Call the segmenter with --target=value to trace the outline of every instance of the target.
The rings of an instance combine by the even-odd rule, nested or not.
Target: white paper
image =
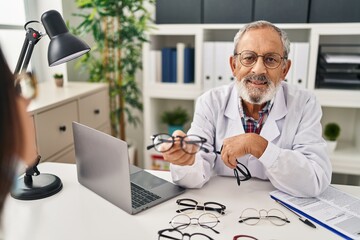
[[[290,206],[294,209],[304,213],[331,228],[353,239],[360,239],[360,199],[356,197],[343,192],[332,186],[329,186],[321,195],[315,198],[299,198],[291,196],[278,190],[274,191],[270,193],[271,196]]]

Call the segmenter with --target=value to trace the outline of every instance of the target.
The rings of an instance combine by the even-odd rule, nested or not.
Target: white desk
[[[43,163],[38,166],[41,172],[54,173],[63,180],[63,189],[57,194],[46,199],[31,201],[20,201],[9,197],[4,214],[4,228],[7,234],[7,240],[49,240],[83,240],[107,240],[118,239],[129,240],[158,239],[157,230],[171,227],[169,222],[176,213],[177,206],[175,202],[175,198],[133,216],[128,214],[95,194],[78,183],[76,175],[76,166],[71,164],[51,163]],[[227,206],[227,215],[220,217],[220,223],[214,228],[221,233],[217,235],[210,230],[197,226],[191,226],[182,231],[187,233],[202,232],[216,239],[227,239],[231,240],[234,235],[241,234],[247,234],[262,239],[340,239],[339,236],[318,225],[316,230],[299,221],[295,215],[273,201],[268,193],[274,189],[270,182],[257,180],[244,181],[239,188],[234,178],[224,177],[215,177],[201,189],[190,189],[177,198],[192,198],[198,201],[217,201]],[[249,206],[258,209],[278,208],[282,210],[292,222],[283,226],[275,226],[264,220],[252,227],[238,222],[241,211]],[[360,187],[338,186],[345,191],[360,196]],[[171,175],[167,172],[154,172],[159,176],[169,180]]]

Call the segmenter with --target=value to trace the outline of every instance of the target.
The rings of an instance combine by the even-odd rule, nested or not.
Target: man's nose
[[[252,67],[252,72],[255,74],[265,74],[267,70],[266,65],[265,67],[264,61],[262,56],[259,56],[257,60],[253,66]]]

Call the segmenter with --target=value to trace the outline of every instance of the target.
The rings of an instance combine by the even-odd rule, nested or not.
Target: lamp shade
[[[41,16],[41,20],[46,32],[50,39],[50,42],[48,48],[48,60],[49,66],[53,66],[64,63],[73,59],[77,58],[91,50],[90,47],[84,42],[73,35],[69,33],[64,21],[59,12],[51,10],[46,12]]]

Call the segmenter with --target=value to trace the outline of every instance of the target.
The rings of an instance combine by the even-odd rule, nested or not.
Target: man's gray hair
[[[237,45],[244,34],[248,31],[252,29],[258,29],[265,28],[269,27],[275,30],[279,35],[281,39],[283,45],[284,51],[284,57],[287,58],[290,51],[290,42],[287,36],[287,33],[268,21],[261,20],[259,21],[252,22],[246,25],[238,31],[234,38],[234,54],[236,54]]]

